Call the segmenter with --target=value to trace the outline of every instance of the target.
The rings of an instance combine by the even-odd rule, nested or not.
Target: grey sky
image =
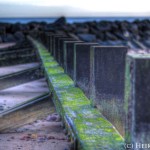
[[[120,16],[150,16],[150,13],[149,0],[0,0],[0,17],[43,17],[62,16],[60,15],[69,16]]]

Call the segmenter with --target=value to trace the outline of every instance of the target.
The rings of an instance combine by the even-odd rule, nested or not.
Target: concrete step
[[[3,49],[7,51],[17,49],[21,48],[19,49],[23,48],[21,49],[26,48],[32,47],[31,43],[27,40],[24,41],[15,43],[10,44],[12,43],[9,44],[8,42],[9,46],[4,46]]]
[[[43,93],[45,94],[40,93],[42,94],[38,96],[26,101],[19,104],[1,113],[0,114],[0,122],[1,120],[0,129],[0,133],[12,132],[23,125],[30,123],[40,118],[46,116],[44,115],[50,114],[55,112],[55,109],[53,103],[49,101],[50,99],[50,97],[48,93]]]
[[[0,90],[4,89],[21,84],[38,79],[42,77],[42,75],[40,65],[39,63],[26,63],[28,64],[23,64],[10,66],[0,67]]]
[[[14,46],[10,48],[11,47],[4,49],[0,49],[0,66],[5,66],[10,64],[13,65],[17,64],[26,63],[37,61],[36,58],[35,50],[34,50],[29,42],[28,42],[29,44],[25,46],[23,46],[23,45],[19,47],[19,46],[16,47]]]
[[[17,64],[26,63],[37,61],[36,59],[36,55],[34,50],[32,49],[25,48],[27,49],[22,49],[9,51],[5,52],[0,52],[0,66],[6,66],[12,64],[10,65],[14,64],[13,65]]]
[[[44,78],[42,78],[40,79],[23,84],[9,88],[0,91],[0,113],[1,113],[12,108],[16,107],[18,105],[23,104],[42,95],[49,92],[47,84]]]
[[[16,43],[0,43],[0,51],[3,49],[8,49],[9,47],[13,47]]]
[[[26,54],[30,54],[34,52],[34,49],[32,48],[21,48],[17,49],[6,51],[3,49],[0,51],[0,59],[4,58],[3,59],[6,57],[7,58],[12,57],[18,55],[16,56]]]
[[[0,53],[4,53],[16,51],[27,50],[29,49],[30,50],[34,48],[30,47],[23,47],[21,48],[22,47],[18,48],[4,49],[5,48],[0,49]]]

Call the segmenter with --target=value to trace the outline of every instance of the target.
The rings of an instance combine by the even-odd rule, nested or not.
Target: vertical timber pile
[[[77,86],[79,86],[84,92],[88,98],[90,97],[89,93],[89,89],[90,73],[90,50],[91,46],[98,45],[97,43],[76,43],[74,49],[74,76],[73,78]]]
[[[64,51],[65,46],[64,48],[65,44],[65,41],[75,41],[75,39],[71,38],[60,38],[59,41],[59,61],[60,65],[64,68],[64,53],[65,49]]]
[[[63,35],[57,35],[59,36],[55,36],[54,39],[54,49],[53,47],[54,52],[54,56],[58,63],[59,61],[60,63],[60,56],[59,51],[60,53],[59,46],[60,48],[59,39],[62,38],[67,38],[67,36]]]
[[[127,143],[131,143],[133,144],[133,148],[131,149],[145,149],[145,150],[149,149],[148,146],[150,138],[150,108],[149,110],[150,102],[150,54],[129,54],[127,55],[126,64],[126,80],[125,101],[126,121],[126,141]]]
[[[124,119],[125,121],[124,115],[125,117],[124,110],[124,89],[125,59],[127,51],[126,47],[105,46],[93,46],[91,49],[90,53],[91,59],[90,57],[91,63],[90,86],[90,98],[92,101],[92,103],[98,107],[102,113],[111,123],[115,125],[115,126],[122,135],[124,135],[124,128],[125,124]]]
[[[66,73],[73,79],[74,71],[74,48],[76,43],[81,43],[84,41],[65,41],[64,46],[64,68]]]

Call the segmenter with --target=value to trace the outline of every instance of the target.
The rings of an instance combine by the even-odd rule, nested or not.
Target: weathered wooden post
[[[56,53],[55,55],[56,52],[55,52],[58,46],[58,39],[61,37],[65,37],[65,35],[59,34],[55,34],[53,35],[51,40],[53,41],[51,41],[52,45],[52,54],[55,58]]]
[[[114,124],[114,125],[123,136],[124,134],[124,125],[125,127],[124,116],[125,114],[123,109],[124,105],[124,89],[125,59],[127,51],[127,48],[118,46],[119,47],[109,46],[93,46],[92,48],[91,46],[90,57],[91,64],[90,85],[90,96],[91,102],[99,108],[102,113],[110,122]]]
[[[40,38],[42,43],[44,44],[44,32],[42,30],[40,33]]]
[[[46,41],[45,46],[48,50],[49,48],[49,36],[50,32],[45,32],[45,43]]]
[[[97,43],[75,43],[74,52],[74,76],[73,78],[77,86],[79,86],[85,93],[88,98],[89,96],[89,89],[90,73],[90,50],[91,46],[98,45]]]
[[[1,36],[6,36],[6,27],[2,26],[0,26],[0,36],[3,35]]]
[[[64,68],[66,73],[73,79],[73,76],[74,72],[73,74],[74,70],[74,47],[76,43],[82,43],[82,41],[65,41],[64,44]]]
[[[54,56],[58,63],[59,59],[58,57],[59,47],[59,40],[61,37],[65,37],[61,35],[59,36],[55,36],[55,44],[54,42],[55,46],[54,49],[55,53],[54,51]]]
[[[126,140],[127,146],[133,150],[137,149],[139,150],[143,149],[145,150],[150,149],[150,107],[149,109],[150,103],[150,54],[137,54],[131,53],[127,55],[126,64],[126,70],[125,97],[125,102],[126,122]]]
[[[53,56],[54,43],[54,36],[59,35],[57,34],[53,33],[49,35],[49,39],[50,39],[49,43],[50,45],[49,44],[50,52]]]
[[[45,32],[45,37],[46,45],[45,45],[47,48],[49,52],[50,50],[50,46],[51,42],[50,44],[51,40],[51,36],[55,33],[51,32]]]
[[[75,39],[71,38],[67,37],[69,38],[59,38],[59,42],[58,47],[59,45],[58,52],[58,60],[60,61],[58,61],[63,68],[64,66],[64,42],[67,41],[75,41]]]
[[[55,33],[50,33],[48,36],[48,43],[49,41],[48,45],[49,43],[48,48],[49,52],[52,53],[52,37],[54,34]]]
[[[47,32],[43,32],[43,41],[46,48],[47,46]]]

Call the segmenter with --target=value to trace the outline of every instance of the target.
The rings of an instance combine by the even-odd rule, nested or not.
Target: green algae
[[[90,107],[92,106],[88,105],[83,105],[85,106],[82,106],[78,107],[80,106],[74,107],[76,106],[72,107],[68,107],[64,106],[65,110],[65,112],[69,117],[73,118],[77,118],[77,117],[81,119],[84,118],[89,118],[87,119],[93,118],[91,119],[96,119],[102,115],[95,109]]]
[[[52,67],[46,68],[47,75],[49,76],[57,74],[61,74],[64,73],[64,69],[62,67],[58,66],[56,67]]]
[[[100,142],[98,142],[95,140],[89,139],[91,140],[84,141],[80,141],[81,145],[80,143],[81,147],[80,145],[79,149],[84,150],[124,150],[124,145],[123,143],[119,143],[119,141],[117,144],[112,142],[115,140],[111,140],[113,141],[108,143],[106,139],[106,142],[103,138],[102,140],[99,139]]]
[[[119,149],[121,148],[123,144],[123,140],[122,139],[116,132],[113,128],[102,128],[99,126],[94,127],[87,124],[81,122],[77,122],[76,125],[76,129],[73,130],[77,130],[77,136],[79,140],[84,146],[84,148],[86,144],[88,149],[88,147],[92,148],[95,147],[100,148],[100,146],[102,150],[107,146],[108,149]]]
[[[99,118],[94,119],[90,118],[91,119],[87,118],[77,118],[73,120],[75,126],[74,127],[76,131],[78,128],[78,132],[84,133],[97,135],[98,134],[98,135],[102,134],[104,135],[103,131],[104,132],[105,131],[106,136],[107,134],[111,134],[116,133],[115,128],[105,119],[101,117]],[[120,138],[122,137],[120,136],[119,136]],[[96,131],[97,133],[95,133]]]
[[[81,90],[78,88],[72,87],[74,88],[70,88],[65,91],[61,91],[59,92],[58,90],[57,96],[58,94],[58,99],[59,99],[63,106],[71,107],[78,106],[90,105],[90,102]]]
[[[40,52],[40,55],[43,57],[49,56],[50,57],[51,56],[49,52]]]
[[[50,78],[49,79],[53,86],[53,88],[59,89],[57,88],[62,88],[62,89],[66,87],[67,88],[69,86],[74,86],[74,82],[73,81],[70,77],[65,74],[56,74],[48,77]]]
[[[44,63],[45,62],[54,61],[54,58],[51,56],[45,56],[41,57],[42,62]]]
[[[107,135],[107,136],[102,134],[101,136],[97,135],[93,136],[95,135],[80,133],[79,132],[78,137],[79,141],[84,149],[86,146],[86,150],[89,149],[94,149],[96,148],[98,150],[105,150],[103,149],[110,150],[122,150],[124,149],[123,145],[125,144],[120,140],[116,142],[116,138],[117,139],[119,138],[114,134]]]
[[[62,112],[62,117],[63,115],[64,117],[66,110],[69,115],[70,114],[72,114],[72,116],[75,115],[74,111],[71,111],[73,109],[79,110],[77,109],[80,107],[84,108],[87,107],[91,107],[90,104],[89,100],[87,98],[80,89],[73,87],[68,87],[70,88],[66,88],[62,90],[56,90],[55,93],[56,97],[56,101],[58,101],[59,102],[61,106],[64,106],[61,108]],[[69,111],[67,111],[70,108],[70,113],[69,112]]]
[[[50,67],[58,66],[58,63],[55,61],[48,61],[50,62],[46,62],[42,63],[45,65],[43,66],[47,68]]]

